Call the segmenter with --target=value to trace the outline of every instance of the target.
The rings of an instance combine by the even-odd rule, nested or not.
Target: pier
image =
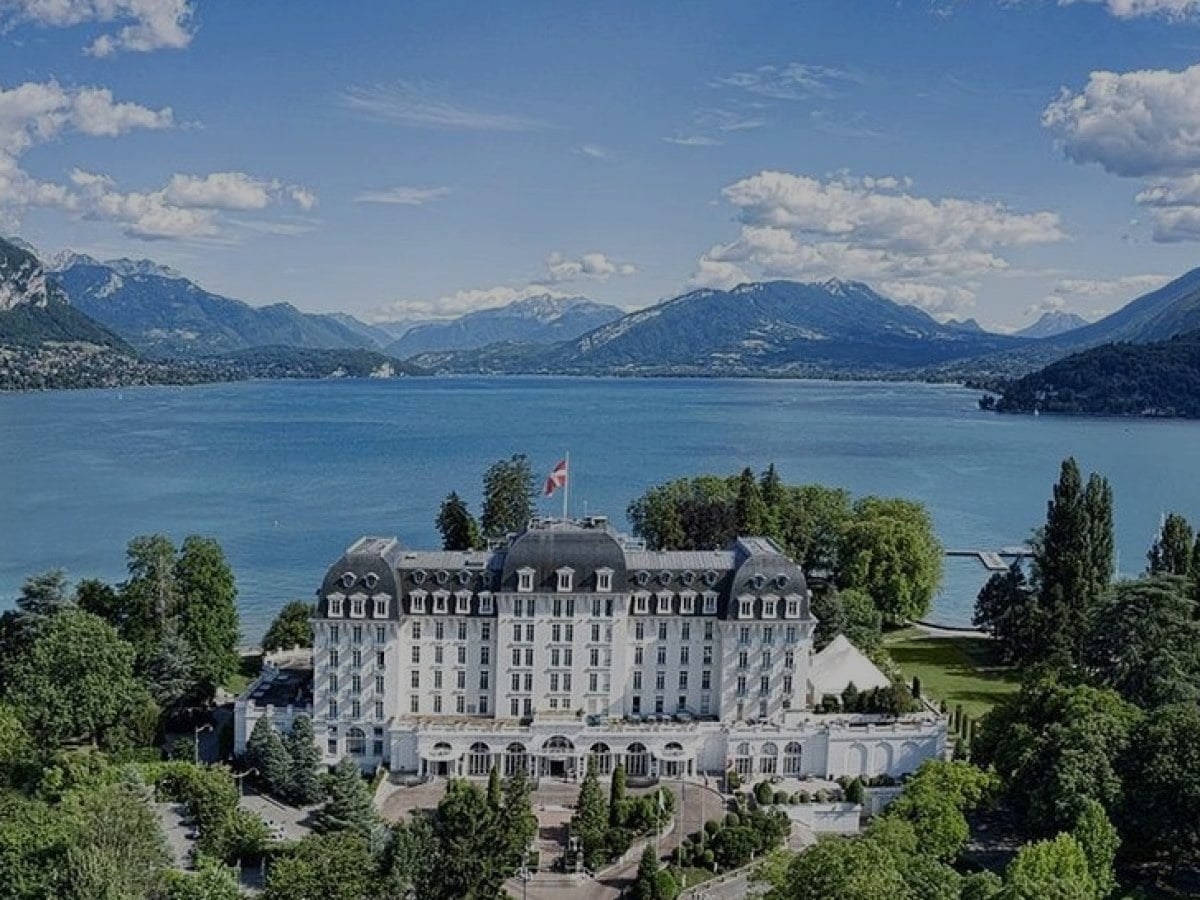
[[[1013,561],[1032,556],[1032,548],[1026,546],[1002,548],[996,551],[981,549],[951,549],[943,552],[947,557],[969,557],[977,559],[985,569],[991,572],[1004,572],[1009,568]]]

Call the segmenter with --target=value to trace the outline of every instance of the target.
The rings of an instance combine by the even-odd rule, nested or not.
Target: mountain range
[[[995,380],[1016,378],[1083,349],[1117,341],[1152,342],[1200,327],[1200,270],[1193,271],[1092,324],[1053,311],[1015,336],[989,333],[973,320],[939,322],[920,309],[895,302],[862,283],[835,279],[817,283],[782,281],[743,284],[730,290],[699,289],[628,314],[585,298],[531,297],[448,321],[368,324],[343,313],[307,314],[283,302],[261,308],[207,291],[177,272],[147,260],[100,260],[68,252],[42,266],[29,248],[0,240],[0,344],[34,346],[42,342],[80,342],[156,360],[222,360],[238,366],[271,364],[268,371],[321,371],[375,371],[403,358],[413,365],[403,371],[433,370],[438,372],[817,376]],[[360,351],[367,353],[347,366],[319,353]]]
[[[571,339],[623,317],[624,311],[614,306],[600,304],[583,297],[566,298],[540,295],[516,300],[502,307],[475,311],[450,321],[415,324],[396,340],[385,347],[385,352],[402,359],[423,353],[451,350],[471,350],[498,343],[519,342],[538,344],[552,344]]]

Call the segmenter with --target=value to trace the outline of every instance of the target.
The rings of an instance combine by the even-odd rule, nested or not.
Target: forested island
[[[998,397],[988,394],[979,402],[982,408],[1005,412],[1039,412],[1076,414],[1200,418],[1200,330],[1194,330],[1169,340],[1143,344],[1121,343],[1106,345],[1075,354],[1005,385]]]

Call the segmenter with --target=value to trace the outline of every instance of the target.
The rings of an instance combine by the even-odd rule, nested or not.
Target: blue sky
[[[857,279],[939,315],[975,316],[989,326],[1014,327],[1053,307],[1096,316],[1196,265],[1200,233],[1200,65],[1200,0],[960,0],[761,2],[462,3],[155,0],[0,0],[0,228],[52,253],[67,248],[103,256],[149,257],[174,266],[208,288],[257,303],[287,300],[308,311],[345,311],[374,320],[445,316],[539,292],[582,294],[633,309],[692,288],[763,278]]]

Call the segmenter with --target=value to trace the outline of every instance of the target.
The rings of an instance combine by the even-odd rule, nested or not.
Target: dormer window
[[[464,569],[459,571],[457,574],[457,579],[460,585],[468,585],[472,576],[470,572]]]
[[[425,581],[427,577],[427,573],[422,569],[416,569],[411,574],[412,582],[417,585],[422,585]]]
[[[455,612],[460,615],[464,615],[469,613],[471,591],[460,591],[455,594],[456,603]]]
[[[340,617],[344,615],[343,609],[344,595],[337,593],[332,593],[327,596],[328,605],[327,608],[327,615],[331,617]]]
[[[709,591],[704,593],[703,613],[709,615],[714,615],[717,611],[717,604],[718,596],[716,592]]]
[[[707,570],[704,574],[704,580],[706,585],[711,586],[715,585],[719,577],[717,572],[713,570]]]
[[[479,595],[479,611],[481,615],[489,615],[493,614],[493,598],[490,592],[481,592]]]
[[[789,582],[789,576],[785,574],[781,573],[776,575],[774,581],[776,588],[781,589],[785,588]]]
[[[388,609],[390,597],[388,594],[376,594],[373,598],[374,606],[373,615],[377,618],[386,618],[388,615]]]
[[[410,591],[410,611],[413,613],[424,613],[426,610],[426,600],[427,594],[424,590]]]
[[[448,609],[448,605],[449,593],[445,591],[438,591],[433,594],[434,602],[433,610],[435,614],[445,614]]]
[[[340,578],[340,582],[344,588],[350,588],[355,584],[356,578],[353,572],[345,572]]]
[[[442,570],[438,570],[435,574],[435,580],[440,585],[446,584],[450,577],[450,573],[444,569]]]
[[[564,567],[556,570],[557,578],[557,590],[560,592],[571,592],[573,589],[573,583],[574,569],[568,567]]]
[[[693,584],[696,577],[696,572],[687,569],[681,576],[683,584],[689,586]]]
[[[690,591],[686,591],[680,593],[681,606],[680,610],[682,614],[687,615],[694,614],[695,610],[695,593]]]
[[[648,584],[651,577],[649,572],[645,571],[639,571],[636,576],[636,580],[638,585],[644,586]]]
[[[663,570],[658,575],[658,580],[660,584],[667,585],[671,582],[672,576],[672,572]]]
[[[362,594],[355,594],[350,597],[351,603],[350,613],[351,617],[358,618],[365,617],[366,600],[366,596]]]
[[[669,614],[671,611],[671,600],[672,594],[669,592],[659,592],[657,595],[657,614]]]
[[[612,582],[613,570],[609,568],[601,568],[596,570],[596,590],[599,592],[608,592],[612,590]]]
[[[738,617],[743,619],[752,617],[753,613],[753,598],[744,596],[739,598]]]
[[[379,578],[377,574],[373,572],[370,572],[365,575],[363,579],[364,584],[368,589],[372,589],[377,585]]]
[[[785,616],[788,618],[799,618],[799,596],[792,595],[786,598]]]
[[[645,592],[640,592],[634,595],[634,612],[645,614],[648,610],[649,594]]]
[[[777,608],[778,598],[771,596],[763,597],[763,618],[775,618],[777,614]]]
[[[766,576],[761,574],[756,574],[751,579],[752,586],[757,590],[761,590],[766,584]]]
[[[518,591],[528,593],[533,591],[535,571],[533,568],[526,567],[518,570]]]

